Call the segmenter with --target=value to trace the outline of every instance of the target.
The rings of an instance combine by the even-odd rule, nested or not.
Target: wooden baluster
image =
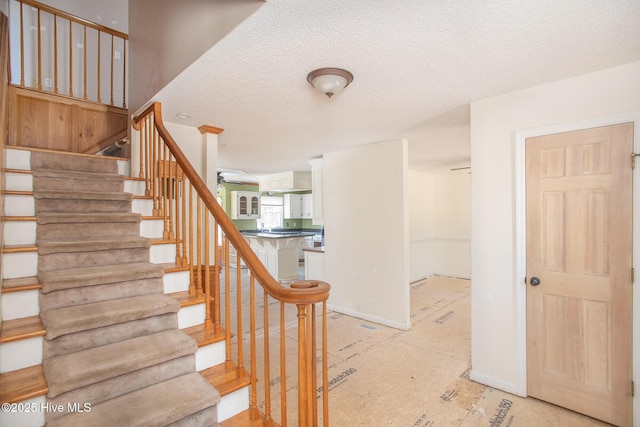
[[[225,361],[227,368],[231,368],[232,364],[231,331],[231,301],[230,297],[231,293],[230,280],[230,272],[229,241],[225,234],[222,239],[222,248],[225,273],[225,340],[226,344],[225,349]],[[239,312],[237,316],[241,316]],[[241,339],[237,340],[241,342]]]
[[[83,25],[83,82],[83,100],[87,100],[88,99],[87,92],[87,53],[86,40],[87,42],[86,31],[87,27]]]
[[[181,187],[181,183],[183,178],[182,173],[179,167],[176,162],[175,166],[176,172],[174,180],[174,193],[175,215],[175,231],[176,251],[176,255],[175,262],[177,266],[181,264],[182,260],[181,247],[181,240],[185,238],[179,234],[182,230],[180,220],[181,222],[181,212],[179,198],[183,197],[180,191]]]
[[[166,240],[170,239],[169,232],[169,213],[169,194],[168,196],[169,188],[170,173],[169,162],[167,154],[167,146],[162,143],[162,160],[160,161],[162,165],[162,199],[161,197],[162,205],[162,217],[164,220],[164,230],[162,233],[162,238]]]
[[[298,400],[298,426],[308,426],[309,415],[308,406],[308,399],[309,381],[308,383],[309,372],[307,362],[308,358],[307,325],[307,305],[303,304],[297,304],[298,312]]]
[[[193,221],[194,217],[193,190],[193,186],[189,186],[189,213],[188,217],[189,225],[189,254],[190,266],[189,264],[190,277],[189,294],[195,294],[196,292],[195,286],[194,255],[194,240]]]
[[[212,297],[211,293],[210,270],[210,255],[209,248],[210,250],[209,227],[209,211],[205,209],[204,212],[204,267],[204,285],[205,307],[205,328],[210,330],[213,326],[210,303]]]
[[[40,8],[37,11],[37,58],[37,86],[38,90],[42,90],[42,58],[41,35],[41,17]]]
[[[323,421],[324,427],[329,427],[329,420],[328,379],[328,354],[327,331],[327,306],[326,301],[323,302],[322,333],[322,363],[323,385]]]
[[[54,25],[54,68],[54,94],[58,94],[59,89],[58,84],[58,49],[57,26],[57,15],[53,15]]]
[[[111,52],[110,67],[111,65],[110,72],[110,105],[114,105],[114,61],[115,51],[114,40],[114,36],[112,33],[111,38]]]
[[[214,221],[214,229],[213,236],[214,242],[213,246],[214,248],[215,266],[213,298],[214,298],[212,303],[213,319],[214,325],[217,332],[221,331],[222,328],[221,323],[221,294],[220,277],[219,275],[221,267],[218,252],[218,229],[217,222]],[[208,233],[206,237],[209,237]]]
[[[160,216],[159,202],[160,198],[159,172],[159,168],[158,164],[159,160],[158,151],[159,153],[159,137],[156,131],[154,130],[152,139],[151,141],[148,155],[150,164],[148,166],[152,174],[152,178],[150,181],[150,187],[148,196],[152,196],[153,211],[153,216]]]
[[[168,220],[168,239],[172,241],[175,237],[174,230],[174,205],[173,200],[175,197],[175,187],[174,185],[177,171],[174,163],[170,152],[168,152],[166,164],[167,174],[165,177],[165,184],[167,189],[165,196],[167,203],[168,212],[167,216]]]
[[[265,424],[270,426],[272,422],[271,417],[271,406],[270,383],[270,357],[269,334],[269,323],[268,306],[269,308],[268,294],[266,290],[263,291],[263,311],[264,349],[264,382],[265,404]]]
[[[317,399],[315,395],[317,391],[317,365],[316,360],[317,354],[316,331],[316,305],[311,303],[311,318],[309,323],[310,327],[310,335],[311,339],[310,346],[310,356],[309,360],[311,372],[311,383],[309,392],[310,412],[312,414],[313,426],[317,426]]]
[[[243,335],[243,318],[242,280],[241,269],[242,259],[239,253],[236,250],[236,267],[237,307],[236,306],[237,314],[237,338],[238,364],[237,371],[239,376],[244,375],[244,350],[242,337]],[[227,246],[229,249],[229,242]],[[228,269],[227,274],[230,272]]]
[[[182,251],[183,257],[180,264],[181,266],[185,266],[188,264],[187,251],[186,247],[187,243],[187,236],[186,232],[187,222],[186,195],[186,183],[187,179],[183,172],[182,181],[181,193],[182,209]]]
[[[139,170],[138,177],[144,180],[144,164],[143,166],[144,152],[143,147],[145,146],[146,142],[145,134],[146,130],[145,124],[146,126],[148,123],[148,118],[146,118],[140,122],[139,139]],[[147,184],[145,179],[145,196],[147,191]]]
[[[25,62],[24,55],[24,21],[23,10],[24,6],[22,2],[20,2],[20,60],[21,58],[20,67],[20,85],[24,87],[25,85],[24,74],[25,76],[24,67]]]
[[[145,195],[152,195],[157,185],[157,171],[153,162],[152,156],[154,147],[156,146],[157,138],[157,133],[155,129],[154,115],[151,115],[149,118],[148,135],[147,144],[145,148],[145,173],[147,177],[149,193]]]
[[[256,326],[255,309],[256,305],[255,294],[255,280],[252,272],[250,275],[249,285],[250,289],[250,301],[249,305],[250,315],[250,368],[251,372],[250,383],[251,384],[250,391],[250,397],[249,408],[251,417],[254,419],[258,416],[257,397],[257,384],[256,361]],[[241,340],[241,336],[237,339]]]
[[[122,104],[123,108],[127,108],[126,105],[126,83],[127,79],[126,64],[126,48],[127,40],[123,39],[123,57],[122,55],[123,61],[123,100]]]
[[[101,32],[102,31],[98,30],[97,35],[97,102],[101,104]]]
[[[202,240],[201,211],[201,200],[199,195],[197,195],[196,208],[196,234],[197,238],[196,245],[197,260],[196,279],[197,277],[196,286],[196,295],[199,296],[202,289],[202,268],[201,264],[202,246]]]
[[[285,303],[281,301],[280,306],[280,372],[281,382],[280,386],[281,398],[281,427],[286,427],[287,425],[286,385],[286,355],[285,312]]]
[[[73,94],[73,36],[72,29],[73,25],[71,20],[69,20],[69,96],[71,97],[75,96]]]

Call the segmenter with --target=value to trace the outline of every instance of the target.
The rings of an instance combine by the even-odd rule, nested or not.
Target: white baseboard
[[[403,323],[391,321],[387,319],[382,318],[355,311],[348,309],[327,304],[327,309],[333,311],[376,323],[398,329],[405,330],[409,330],[411,327],[411,323]]]
[[[522,390],[516,385],[512,383],[508,383],[486,375],[477,372],[472,369],[470,373],[470,379],[481,384],[519,396],[527,397],[526,390]]]

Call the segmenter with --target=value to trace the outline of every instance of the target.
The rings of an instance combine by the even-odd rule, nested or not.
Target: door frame
[[[526,276],[526,216],[525,143],[527,138],[631,122],[634,122],[633,148],[636,153],[640,152],[640,110],[621,114],[516,131],[514,135],[514,181],[515,219],[514,223],[515,245],[515,265],[514,274],[516,314],[516,362],[516,369],[515,394],[522,396],[527,396],[526,317],[526,285],[524,281]],[[632,232],[633,240],[632,246],[633,256],[632,260],[634,268],[640,265],[640,178],[639,172],[634,172],[632,181],[633,189],[633,199],[632,210],[633,228]],[[640,364],[640,290],[633,292],[633,301],[632,305],[633,315],[632,347],[633,359],[632,373],[634,382],[639,382]],[[634,421],[638,422],[640,415],[640,392],[633,397],[633,407]],[[640,287],[640,269],[635,280],[635,287]],[[640,158],[637,158],[636,170],[640,169]]]

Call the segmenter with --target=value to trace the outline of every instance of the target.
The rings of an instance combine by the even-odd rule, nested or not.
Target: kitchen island
[[[289,283],[300,278],[299,269],[299,252],[304,240],[305,236],[312,236],[316,233],[311,232],[297,231],[285,231],[283,232],[242,232],[252,249],[270,273],[281,283]]]

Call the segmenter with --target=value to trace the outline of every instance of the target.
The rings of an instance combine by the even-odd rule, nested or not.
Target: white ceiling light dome
[[[353,81],[353,74],[346,70],[339,68],[319,68],[309,73],[307,77],[308,82],[320,92],[330,97],[338,93]]]

